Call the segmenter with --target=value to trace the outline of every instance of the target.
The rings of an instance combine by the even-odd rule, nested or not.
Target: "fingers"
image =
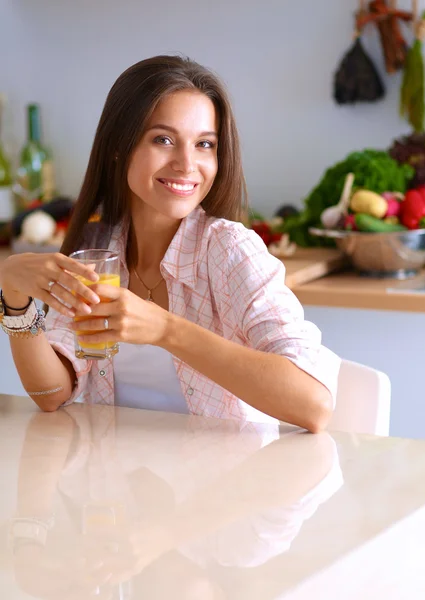
[[[73,292],[78,296],[91,304],[98,304],[100,300],[99,296],[93,291],[91,286],[89,287],[80,280],[64,271],[61,271],[57,279],[57,283],[62,284],[60,285],[67,288]]]
[[[96,282],[99,278],[98,274],[94,272],[93,268],[80,262],[66,256],[60,253],[56,253],[54,256],[57,264],[63,269],[75,274],[86,278],[91,281]]]
[[[114,300],[118,299],[123,292],[123,288],[113,286],[106,284],[95,284],[90,286],[91,290],[100,297],[105,298],[109,300]]]
[[[92,309],[89,305],[79,299],[79,297],[72,293],[56,281],[48,290],[48,297],[47,303],[53,307],[52,303],[51,298],[54,298],[58,300],[63,304],[68,305],[74,309],[73,315],[79,313],[83,315],[87,315],[91,314]]]
[[[124,304],[127,290],[105,284],[95,284],[89,288],[104,300],[91,307],[93,317],[108,317],[111,315],[116,315],[121,314],[123,317],[126,311]]]
[[[48,292],[43,290],[39,295],[39,299],[46,304],[61,314],[72,319],[75,315],[75,311],[67,307],[61,302],[53,296]]]
[[[70,328],[77,333],[79,341],[83,342],[104,344],[112,342],[114,343],[120,341],[121,337],[119,333],[118,329],[114,329],[114,325],[118,325],[117,319],[109,317],[107,320],[107,328],[105,328],[105,318],[99,317],[78,322],[78,321],[70,324]],[[79,335],[77,331],[83,330],[85,335]]]
[[[77,322],[71,324],[70,328],[76,331],[83,329],[85,332],[88,331],[100,332],[109,331],[114,328],[114,321],[111,317],[107,318],[107,322],[108,328],[105,328],[105,318],[99,317],[97,318],[85,319],[83,323],[77,321]]]
[[[66,316],[73,316],[77,313],[87,315],[91,313],[91,309],[89,304],[94,305],[100,302],[100,298],[78,277],[84,277],[92,281],[97,281],[98,275],[88,268],[88,267],[59,254],[54,256],[56,261],[55,267],[48,274],[48,281],[55,281],[51,286],[47,281],[43,287],[48,295],[45,301],[50,306]],[[74,272],[76,276],[64,270],[64,268]],[[69,307],[75,309],[70,312]],[[69,306],[63,308],[64,304]]]

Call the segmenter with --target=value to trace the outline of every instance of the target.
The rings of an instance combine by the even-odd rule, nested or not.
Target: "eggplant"
[[[283,205],[275,212],[275,216],[278,217],[285,219],[289,217],[298,215],[300,211],[295,207],[292,205]]]

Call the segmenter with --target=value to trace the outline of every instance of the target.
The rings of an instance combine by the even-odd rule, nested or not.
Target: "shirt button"
[[[106,371],[103,369],[99,371],[99,375],[102,377],[104,377],[106,375]]]
[[[189,387],[187,391],[187,394],[190,396],[192,396],[194,392],[193,388]]]

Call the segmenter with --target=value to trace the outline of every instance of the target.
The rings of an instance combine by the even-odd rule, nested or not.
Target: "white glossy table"
[[[422,573],[425,548],[425,442],[343,434],[312,435],[283,425],[279,431],[269,426],[249,424],[243,427],[234,422],[99,406],[76,405],[45,415],[28,399],[0,395],[0,598],[6,600],[45,598],[51,600],[83,600],[91,598],[114,600],[204,600],[299,599],[347,600],[414,599],[425,598],[425,577]]]

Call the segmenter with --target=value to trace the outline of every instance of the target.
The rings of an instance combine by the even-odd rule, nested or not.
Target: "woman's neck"
[[[180,225],[181,220],[173,220],[159,213],[139,200],[132,209],[132,234],[133,238],[132,259],[133,266],[137,271],[141,273],[158,270],[161,262],[170,244]]]

